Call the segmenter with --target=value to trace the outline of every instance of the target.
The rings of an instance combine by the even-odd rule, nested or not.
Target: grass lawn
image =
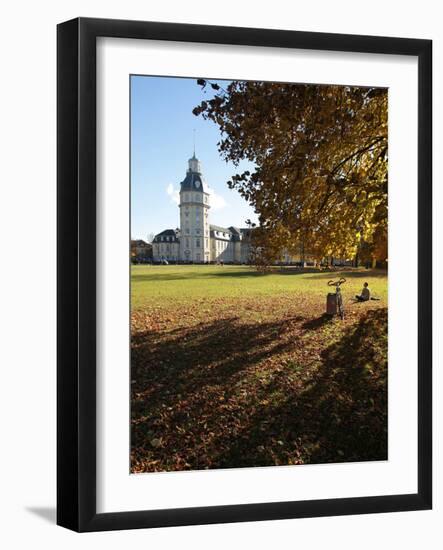
[[[133,266],[131,279],[132,301],[132,386],[131,471],[135,472],[379,460],[387,459],[387,275],[384,271],[300,272],[292,268],[263,275],[245,266]],[[345,321],[324,317],[328,280],[339,276],[348,278],[342,289],[346,312]],[[364,281],[380,300],[355,304],[351,298],[361,291]]]

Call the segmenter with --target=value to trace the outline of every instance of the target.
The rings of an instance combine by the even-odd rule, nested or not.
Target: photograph
[[[204,77],[176,77],[132,74],[130,78],[130,189],[131,217],[129,254],[131,299],[130,404],[130,474],[140,473],[360,462],[388,460],[388,88],[309,83],[227,80]]]
[[[265,550],[301,546],[306,550],[438,549],[443,519],[443,484],[436,481],[443,458],[443,409],[438,398],[443,388],[442,361],[443,294],[442,290],[443,194],[443,165],[443,110],[434,100],[443,89],[443,29],[436,2],[425,0],[400,11],[396,4],[375,0],[370,4],[299,3],[277,0],[271,4],[226,0],[220,5],[199,0],[154,2],[58,1],[4,3],[2,114],[4,264],[1,416],[3,448],[1,458],[2,548],[19,550],[43,546],[45,550],[115,550],[127,547],[160,550]]]

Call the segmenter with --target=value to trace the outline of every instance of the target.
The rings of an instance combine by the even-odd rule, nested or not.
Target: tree
[[[319,259],[327,256],[354,257],[363,242],[386,241],[388,176],[387,171],[388,146],[387,109],[387,89],[329,85],[318,85],[233,81],[224,90],[217,84],[200,79],[198,83],[204,90],[210,85],[215,93],[193,110],[194,114],[216,123],[222,132],[218,148],[223,158],[238,167],[242,160],[248,160],[255,166],[254,170],[234,174],[227,185],[237,190],[258,212],[260,231],[254,231],[260,250],[269,250],[267,262],[282,248],[295,252],[300,249],[300,243]],[[379,250],[374,243],[373,250]]]

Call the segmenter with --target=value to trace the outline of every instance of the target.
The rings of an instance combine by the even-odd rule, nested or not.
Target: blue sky
[[[229,189],[226,182],[238,170],[248,169],[248,165],[244,162],[239,169],[221,159],[216,148],[221,135],[217,125],[192,114],[192,109],[203,100],[211,97],[210,90],[205,95],[194,79],[141,76],[131,76],[131,238],[146,239],[149,234],[155,234],[165,229],[178,227],[179,221],[179,210],[177,205],[179,185],[185,176],[188,160],[193,154],[193,129],[196,136],[196,155],[202,163],[203,175],[212,191],[210,217],[210,223],[223,226],[245,226],[245,219],[257,220],[253,210],[237,191]]]

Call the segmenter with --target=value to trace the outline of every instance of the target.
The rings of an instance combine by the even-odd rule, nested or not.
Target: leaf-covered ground
[[[138,472],[377,460],[387,459],[387,278],[385,272],[364,270],[342,273],[302,273],[291,270],[261,276],[248,267],[184,266],[135,266],[132,273],[132,335],[131,472]],[[327,280],[342,274],[348,279],[343,288],[346,311],[345,321],[331,320],[324,316]],[[352,297],[360,291],[364,281],[368,281],[372,292],[382,300],[362,304],[353,302]]]

